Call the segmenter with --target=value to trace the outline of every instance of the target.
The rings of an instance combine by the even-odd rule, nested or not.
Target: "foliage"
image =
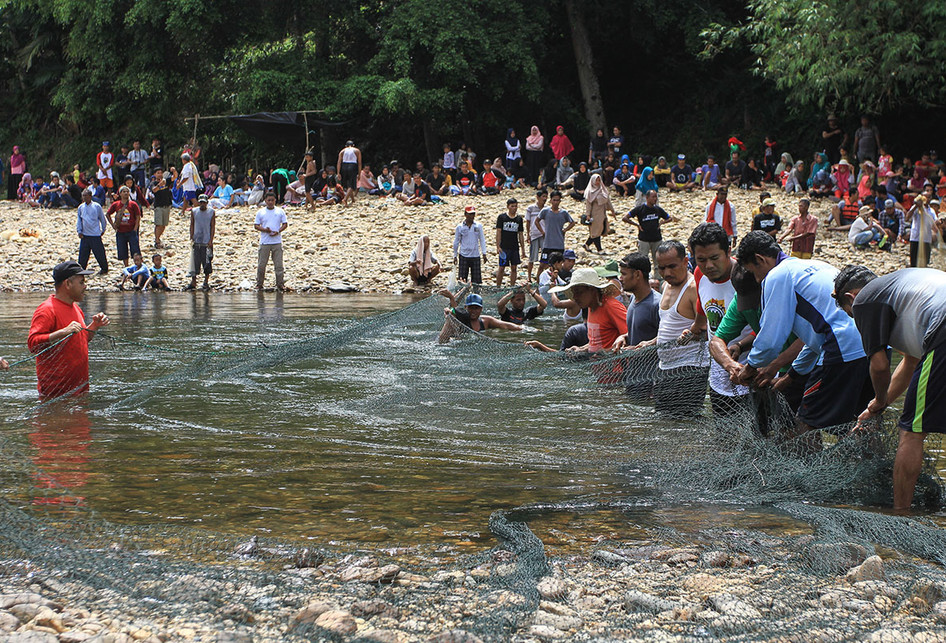
[[[751,0],[747,7],[748,14],[742,23],[731,25],[713,23],[705,32],[706,54],[711,56],[747,42],[755,57],[753,70],[773,82],[795,106],[825,108],[853,113],[865,111],[879,114],[909,103],[924,106],[942,105],[946,100],[946,81],[942,62],[946,53],[946,2],[902,2],[898,0],[868,0],[854,4],[840,0]]]

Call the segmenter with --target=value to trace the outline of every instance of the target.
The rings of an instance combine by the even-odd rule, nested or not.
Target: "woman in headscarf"
[[[26,171],[26,161],[25,156],[21,153],[19,145],[15,145],[10,159],[8,184],[7,195],[7,200],[16,200],[20,184]]]
[[[608,150],[608,140],[603,129],[599,128],[591,139],[589,146],[589,155],[588,159],[589,165],[593,165],[594,161],[599,160],[603,161],[607,154]]]
[[[37,195],[37,191],[31,175],[29,172],[22,174],[16,190],[15,199],[32,207],[38,207]]]
[[[775,169],[775,177],[778,181],[782,176],[783,172],[790,172],[794,165],[794,161],[791,155],[787,152],[783,152],[781,155],[780,160]],[[784,180],[779,181],[784,185]]]
[[[583,247],[586,251],[591,252],[590,244],[594,245],[598,253],[602,252],[601,236],[607,234],[608,224],[607,212],[610,211],[612,215],[616,215],[615,211],[610,199],[607,188],[604,183],[600,174],[592,174],[589,182],[584,191],[585,209],[585,215],[589,225],[589,235]]]
[[[858,194],[863,203],[870,197],[872,188],[876,185],[877,169],[875,165],[869,160],[865,160],[861,166],[861,171],[857,184]]]
[[[646,195],[648,191],[652,190],[659,195],[659,187],[655,179],[653,168],[649,166],[645,166],[642,171],[635,187],[635,207],[642,205],[646,202]]]
[[[505,140],[506,153],[503,165],[506,170],[511,170],[518,165],[518,162],[521,157],[521,145],[519,140],[516,136],[514,128],[507,129],[507,136]]]
[[[550,144],[553,154],[556,160],[560,160],[564,157],[568,156],[575,149],[569,138],[565,134],[563,126],[560,125],[556,127],[556,133],[553,137]]]
[[[525,153],[526,166],[528,171],[527,176],[527,180],[530,185],[535,185],[537,181],[544,162],[544,138],[537,126],[533,125],[529,135],[526,140]]]
[[[808,181],[807,188],[812,188],[815,176],[822,170],[830,171],[830,164],[828,161],[824,152],[815,152],[814,157],[814,162],[811,168],[811,172]]]
[[[575,200],[580,201],[584,201],[584,191],[589,184],[592,175],[589,171],[588,164],[582,161],[579,165],[577,170],[564,182],[563,187],[572,187],[568,194]]]

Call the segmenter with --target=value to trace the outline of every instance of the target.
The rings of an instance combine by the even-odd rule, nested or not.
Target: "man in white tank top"
[[[345,147],[339,153],[337,161],[337,168],[340,182],[344,189],[344,195],[341,204],[346,206],[354,203],[357,186],[357,180],[363,168],[361,151],[355,146],[353,140],[346,141]]]
[[[654,395],[656,410],[675,417],[690,417],[700,412],[705,398],[707,374],[710,359],[706,343],[691,340],[681,345],[678,340],[690,337],[693,325],[698,316],[698,301],[694,279],[688,271],[685,247],[679,241],[665,241],[659,245],[656,252],[657,270],[664,282],[659,308],[660,320],[657,337],[653,341],[657,346],[659,362]]]

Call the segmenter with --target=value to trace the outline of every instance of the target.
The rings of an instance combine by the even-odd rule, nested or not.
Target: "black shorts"
[[[564,248],[553,248],[543,247],[540,259],[540,263],[546,264],[550,263],[548,261],[549,256],[556,253],[563,254],[564,252]]]
[[[430,279],[431,278],[426,275],[422,275],[422,274],[417,276],[416,280],[418,285],[419,284],[426,284]]]
[[[903,413],[898,424],[901,430],[919,433],[946,433],[946,343],[942,343],[937,347],[932,349],[922,357],[915,370],[904,402]]]
[[[518,266],[521,262],[518,246],[511,249],[501,248],[505,255],[505,257],[500,256],[499,261],[499,266],[503,267],[508,266]]]
[[[306,176],[304,182],[305,188],[307,195],[312,192],[317,179],[317,175]]]
[[[805,391],[797,414],[798,420],[811,427],[818,429],[839,428],[830,432],[837,434],[845,431],[847,427],[842,426],[854,421],[874,396],[872,384],[870,379],[868,359],[864,357],[853,361],[815,367],[808,377]]]
[[[339,172],[342,186],[347,189],[354,189],[356,186],[358,175],[358,167],[357,163],[346,163],[342,162]]]

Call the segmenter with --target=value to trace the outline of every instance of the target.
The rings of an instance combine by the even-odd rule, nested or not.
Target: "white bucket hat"
[[[608,280],[600,276],[594,268],[580,268],[575,270],[568,285],[554,287],[549,290],[550,293],[562,293],[568,298],[572,298],[571,287],[577,285],[582,285],[589,286],[600,289],[604,296],[613,296],[620,293],[618,287]]]

